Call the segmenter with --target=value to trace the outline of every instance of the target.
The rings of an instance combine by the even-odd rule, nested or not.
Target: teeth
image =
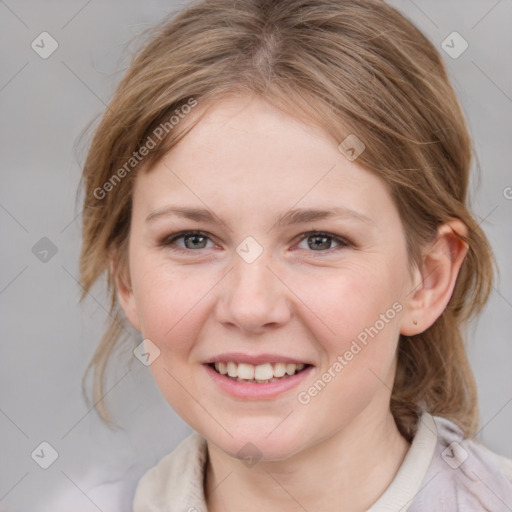
[[[232,362],[228,362],[227,365],[227,372],[229,377],[237,377],[237,367],[236,363]]]
[[[252,365],[242,363],[238,365],[237,374],[238,378],[242,379],[251,380],[255,378],[255,371],[255,367]],[[256,373],[257,375],[257,371],[259,367],[256,367]],[[257,378],[259,379],[261,377],[256,377]]]
[[[264,364],[262,364],[255,367],[254,374],[254,378],[257,380],[268,380],[274,377],[273,369],[271,365],[268,363]],[[239,375],[240,378],[243,378],[240,374]],[[239,367],[241,366],[240,364]]]
[[[277,377],[283,377],[286,373],[286,364],[284,363],[276,363],[274,366],[274,376]]]
[[[293,363],[290,363],[286,365],[286,372],[288,375],[292,375],[295,373],[297,366],[297,365]]]
[[[258,365],[253,365],[245,363],[237,363],[230,361],[228,362],[216,362],[214,366],[218,373],[222,375],[227,375],[232,378],[239,381],[248,381],[262,383],[272,382],[284,377],[292,376],[304,369],[305,365],[302,363],[297,364],[293,363],[266,363]]]

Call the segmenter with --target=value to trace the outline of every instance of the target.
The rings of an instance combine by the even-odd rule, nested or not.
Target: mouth
[[[297,363],[271,362],[255,365],[247,363],[239,363],[232,361],[216,361],[218,362],[207,363],[207,365],[218,374],[233,381],[245,383],[258,384],[266,384],[276,382],[284,381],[309,369],[313,365],[301,363]]]

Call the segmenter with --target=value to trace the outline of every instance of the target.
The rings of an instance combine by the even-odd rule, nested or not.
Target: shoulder
[[[204,466],[206,459],[206,441],[197,432],[193,432],[178,445],[174,451],[165,456],[154,466],[144,473],[137,484],[133,504],[133,512],[170,512],[176,510],[187,510],[195,507],[198,512],[202,510],[204,501],[203,486],[202,486]]]
[[[493,452],[481,443],[473,438],[464,438],[462,431],[456,424],[444,418],[438,417],[433,417],[435,422],[438,434],[438,445],[441,450],[441,458],[446,462],[449,467],[456,466],[461,468],[462,472],[472,470],[477,472],[477,468],[487,473],[490,473],[512,484],[512,460]],[[453,461],[449,464],[452,457]]]
[[[437,435],[437,442],[431,462],[423,483],[424,486],[411,507],[409,512],[419,512],[425,510],[435,502],[439,511],[479,510],[496,512],[509,511],[508,505],[512,503],[512,461],[493,452],[474,439],[464,438],[462,431],[456,424],[444,418],[433,416]]]
[[[507,458],[503,456],[497,454],[489,449],[483,445],[479,446],[483,452],[486,453],[488,458],[493,461],[493,464],[501,470],[501,471],[510,482],[512,482],[512,459]]]

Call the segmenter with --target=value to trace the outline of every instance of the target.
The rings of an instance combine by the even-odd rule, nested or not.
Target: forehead
[[[222,100],[210,106],[205,116],[158,164],[148,171],[143,171],[137,176],[134,201],[143,204],[146,214],[177,201],[192,207],[213,209],[231,205],[235,213],[268,211],[279,212],[289,209],[303,208],[342,207],[360,211],[368,217],[375,217],[382,208],[394,207],[384,183],[377,176],[347,159],[338,149],[338,145],[319,128],[284,113],[258,97],[237,96]]]

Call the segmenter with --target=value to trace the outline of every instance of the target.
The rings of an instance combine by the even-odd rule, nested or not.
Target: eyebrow
[[[351,219],[365,223],[373,223],[372,219],[362,213],[346,207],[335,207],[327,209],[299,209],[291,210],[279,216],[275,224],[278,227],[305,223],[332,218]],[[154,211],[147,216],[146,222],[150,222],[157,218],[165,216],[176,216],[198,222],[203,222],[215,225],[224,225],[231,229],[229,225],[212,212],[206,209],[193,208],[170,206],[165,206]]]

